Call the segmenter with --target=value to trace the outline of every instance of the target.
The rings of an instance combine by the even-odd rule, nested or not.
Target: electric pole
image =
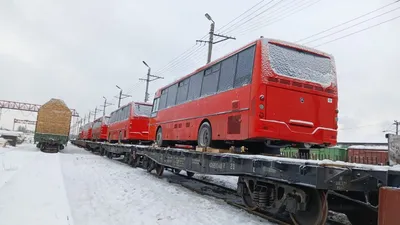
[[[398,135],[399,127],[400,122],[396,120],[395,119],[394,124],[396,127],[396,135]]]
[[[115,96],[115,97],[119,99],[118,104],[118,108],[120,108],[121,99],[128,98],[126,97],[131,97],[131,95],[123,94],[123,90],[117,85],[115,86],[120,90],[119,97]]]
[[[92,111],[89,111],[88,118],[88,123],[90,123],[90,119],[92,114]]]
[[[212,49],[213,45],[229,39],[237,40],[235,39],[237,38],[219,34],[215,34],[214,32],[215,28],[215,23],[211,17],[207,12],[205,15],[206,18],[212,22],[210,26],[209,36],[209,40],[208,41],[200,40],[196,40],[196,44],[197,42],[204,43],[208,43],[208,51],[207,64],[211,62],[212,53]],[[224,38],[220,40],[214,42],[214,36]]]
[[[149,83],[158,79],[164,79],[164,77],[162,77],[154,75],[151,74],[151,69],[145,61],[143,61],[143,64],[148,68],[147,77],[146,79],[141,78],[138,80],[142,80],[146,81],[146,85],[145,96],[144,102],[147,102],[149,99],[149,92],[148,94]],[[152,78],[154,79],[151,79]]]
[[[97,112],[101,112],[103,110],[98,109],[96,105],[96,107],[94,111],[94,119],[92,120],[96,120],[96,118]]]
[[[111,105],[113,104],[107,102],[107,100],[103,95],[104,101],[104,105],[102,105],[103,109],[103,116],[105,116],[106,111],[106,107],[110,106]]]

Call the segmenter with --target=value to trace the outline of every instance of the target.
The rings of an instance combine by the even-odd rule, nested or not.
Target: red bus
[[[334,59],[331,55],[309,48],[277,40],[260,38],[226,56],[212,62],[156,92],[150,122],[150,138],[156,141],[159,146],[165,146],[181,141],[189,141],[200,146],[239,145],[263,147],[263,151],[272,151],[279,147],[290,145],[300,146],[308,148],[335,145],[337,140],[337,127],[338,101],[336,76]]]
[[[92,122],[85,124],[82,129],[82,139],[85,140],[91,140],[92,136]]]
[[[111,113],[108,126],[108,141],[111,142],[137,143],[143,141],[149,141],[148,130],[149,117],[151,113],[152,104],[132,102],[122,107]]]
[[[95,141],[105,141],[107,140],[108,128],[108,124],[107,124],[110,117],[108,116],[104,116],[97,119],[93,122],[92,133],[92,140]]]

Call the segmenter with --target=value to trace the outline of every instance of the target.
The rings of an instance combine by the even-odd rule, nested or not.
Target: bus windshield
[[[317,83],[326,87],[329,86],[336,81],[335,73],[333,64],[330,58],[289,47],[268,43],[268,54],[271,67],[274,72],[279,75],[286,76],[303,80]]]

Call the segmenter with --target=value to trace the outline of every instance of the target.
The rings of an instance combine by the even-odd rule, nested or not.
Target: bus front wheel
[[[212,132],[210,124],[208,122],[204,122],[200,127],[198,134],[198,145],[201,147],[209,147],[211,146],[212,136]]]

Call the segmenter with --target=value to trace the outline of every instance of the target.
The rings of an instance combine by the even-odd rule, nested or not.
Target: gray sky
[[[0,70],[1,78],[0,99],[43,104],[51,98],[62,98],[70,108],[75,108],[82,116],[103,103],[102,95],[107,97],[116,105],[117,84],[134,97],[122,101],[126,103],[130,100],[143,100],[145,84],[137,80],[145,75],[148,69],[141,63],[144,59],[152,68],[153,72],[166,78],[150,83],[151,100],[157,89],[204,64],[206,60],[206,46],[192,48],[192,55],[186,57],[175,66],[162,69],[172,60],[195,44],[195,40],[207,34],[210,22],[203,16],[207,11],[215,21],[217,30],[261,0],[190,1],[178,0],[171,1],[103,0],[62,0],[57,1],[43,0],[0,1]],[[400,48],[398,42],[400,38],[400,19],[316,48],[334,55],[337,69],[339,93],[339,141],[385,141],[383,130],[395,128],[389,124],[395,119],[400,119],[400,98],[398,93]],[[338,0],[334,1],[322,0],[309,7],[268,26],[261,26],[290,13],[290,8],[285,11],[271,10],[235,29],[225,29],[227,34],[237,37],[237,40],[224,42],[214,46],[213,59],[228,53],[262,35],[268,37],[294,42],[373,10],[393,1],[391,0]],[[400,9],[381,17],[307,45],[311,47],[399,15]],[[11,128],[13,118],[36,120],[36,113],[13,111],[3,109],[0,125]],[[284,0],[279,4],[293,7],[318,1],[314,0]],[[399,2],[366,18],[385,12],[400,6]],[[107,113],[115,109],[115,105],[108,108]],[[257,12],[253,16],[269,7],[267,6]],[[259,7],[270,1],[266,0]],[[270,6],[279,1],[275,0]]]

